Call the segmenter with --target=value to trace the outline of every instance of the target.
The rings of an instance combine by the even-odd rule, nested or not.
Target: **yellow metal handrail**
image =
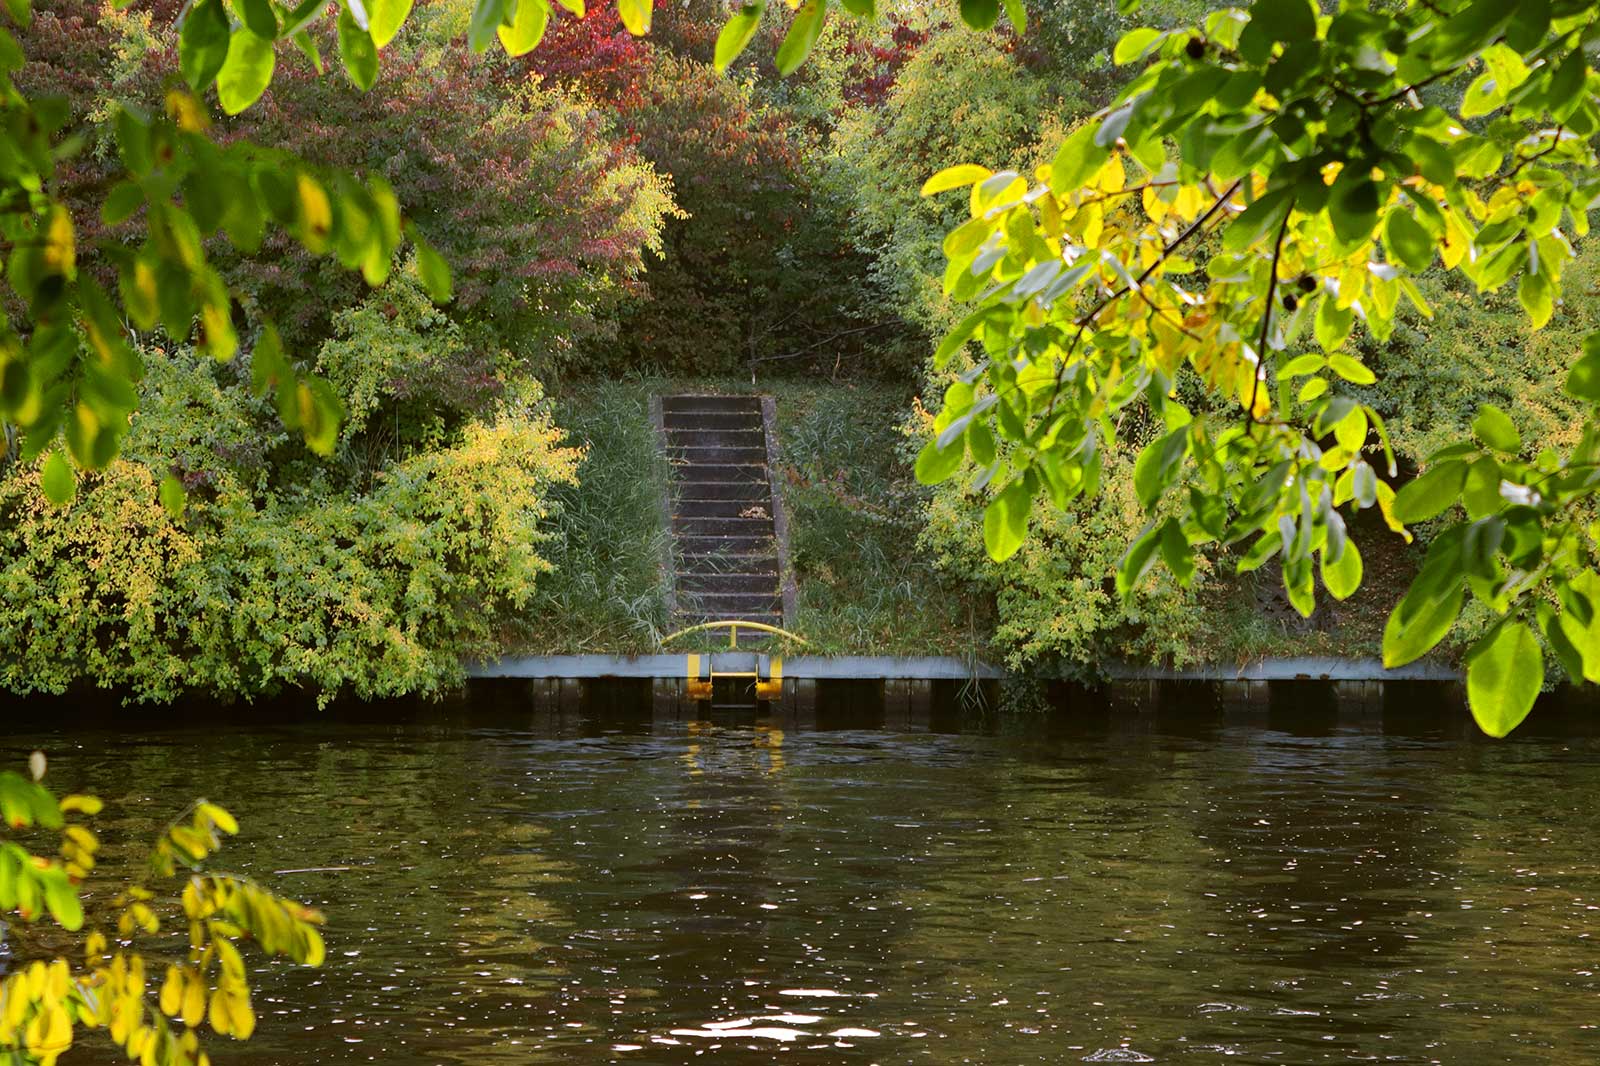
[[[660,644],[664,645],[683,636],[698,632],[725,628],[730,630],[730,648],[737,648],[738,633],[740,628],[744,628],[778,635],[802,645],[809,645],[806,640],[793,633],[772,625],[752,621],[730,620],[717,620],[691,626],[661,638]]]

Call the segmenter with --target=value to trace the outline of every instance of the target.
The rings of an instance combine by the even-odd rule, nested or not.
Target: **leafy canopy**
[[[1484,731],[1503,736],[1527,714],[1544,676],[1536,628],[1573,679],[1600,679],[1600,604],[1594,600],[1596,534],[1585,509],[1600,480],[1600,333],[1574,363],[1566,391],[1591,407],[1581,439],[1571,453],[1527,455],[1516,426],[1500,409],[1484,406],[1466,439],[1433,454],[1422,477],[1395,491],[1396,464],[1381,417],[1349,392],[1375,379],[1350,342],[1359,329],[1384,341],[1403,303],[1432,314],[1414,278],[1436,265],[1489,292],[1511,284],[1536,328],[1551,318],[1574,239],[1588,232],[1588,207],[1599,192],[1594,141],[1600,122],[1589,49],[1600,36],[1600,10],[1575,0],[1508,5],[1495,0],[1435,0],[1397,5],[1349,0],[1327,15],[1307,0],[1260,0],[1249,8],[1218,11],[1186,30],[1133,29],[1115,47],[1116,62],[1142,66],[1112,105],[1064,140],[1051,165],[1030,176],[963,163],[928,179],[925,195],[965,192],[971,217],[946,236],[945,291],[972,308],[938,349],[941,363],[976,341],[983,360],[951,382],[917,470],[933,483],[976,465],[990,555],[1005,559],[1023,544],[1037,498],[1064,508],[1097,490],[1105,460],[1128,421],[1157,427],[1133,468],[1134,486],[1150,520],[1120,560],[1116,585],[1127,596],[1157,564],[1187,582],[1206,546],[1239,547],[1241,571],[1278,558],[1290,602],[1309,615],[1321,588],[1337,599],[1354,593],[1362,571],[1344,513],[1376,507],[1393,530],[1447,514],[1415,582],[1393,613],[1383,643],[1386,664],[1412,662],[1444,640],[1470,594],[1500,619],[1467,654],[1470,704]]]

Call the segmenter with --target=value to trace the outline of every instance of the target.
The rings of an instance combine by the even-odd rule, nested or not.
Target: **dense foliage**
[[[1036,179],[966,164],[933,176],[923,193],[969,190],[969,219],[946,237],[948,291],[977,305],[940,346],[942,362],[976,338],[990,358],[950,387],[918,472],[930,482],[951,478],[970,452],[990,490],[983,524],[990,555],[1008,559],[1025,541],[1036,497],[1063,507],[1093,489],[1131,414],[1162,427],[1135,462],[1134,489],[1151,519],[1121,560],[1116,582],[1127,596],[1159,560],[1186,583],[1205,544],[1250,543],[1241,568],[1279,558],[1286,595],[1303,614],[1313,611],[1317,579],[1335,599],[1350,596],[1361,583],[1362,563],[1339,507],[1379,507],[1396,530],[1461,503],[1467,516],[1440,534],[1384,637],[1385,661],[1399,665],[1428,652],[1452,629],[1468,591],[1500,618],[1468,653],[1468,694],[1481,727],[1503,736],[1529,712],[1543,676],[1535,625],[1575,680],[1599,674],[1589,590],[1598,582],[1586,519],[1597,431],[1590,418],[1573,450],[1527,458],[1521,433],[1501,408],[1485,403],[1471,421],[1472,436],[1433,453],[1429,470],[1398,497],[1368,459],[1372,438],[1391,478],[1398,470],[1381,416],[1349,390],[1376,380],[1347,344],[1358,319],[1378,342],[1391,337],[1401,301],[1433,313],[1414,278],[1436,261],[1487,293],[1516,279],[1518,299],[1537,329],[1552,317],[1573,235],[1586,234],[1599,119],[1583,40],[1595,12],[1585,3],[1513,8],[1483,0],[1377,9],[1353,3],[1328,17],[1303,0],[1260,0],[1248,11],[1219,11],[1188,31],[1133,30],[1117,44],[1118,61],[1148,63],[1108,110],[1072,134]],[[1568,375],[1566,394],[1585,406],[1600,400],[1598,339]],[[1420,95],[1437,84],[1450,110]]]
[[[144,699],[168,699],[191,689],[244,696],[291,687],[368,697],[440,690],[459,681],[463,658],[491,653],[548,566],[541,553],[552,486],[571,481],[579,455],[563,445],[535,385],[522,386],[480,417],[454,418],[442,393],[396,394],[394,388],[425,390],[429,360],[450,357],[448,334],[400,331],[379,311],[348,315],[349,334],[324,345],[322,366],[351,412],[332,465],[283,461],[289,444],[267,406],[213,361],[185,350],[145,352],[148,391],[121,458],[86,478],[72,503],[58,508],[42,498],[24,467],[0,479],[0,683],[13,691],[63,691],[77,683],[114,687]],[[159,502],[155,481],[170,470],[188,490],[182,516],[176,519]],[[356,344],[367,358],[355,366],[346,356]]]
[[[1197,574],[1275,568],[1296,611],[1353,594],[1364,571],[1349,514],[1371,508],[1399,535],[1426,534],[1428,555],[1383,644],[1389,663],[1407,662],[1443,641],[1457,618],[1490,618],[1467,657],[1474,709],[1489,732],[1505,733],[1530,707],[1539,672],[1511,669],[1542,642],[1574,678],[1600,677],[1588,517],[1600,340],[1556,392],[1536,366],[1502,367],[1495,345],[1472,344],[1442,373],[1431,356],[1482,324],[1508,345],[1525,339],[1480,299],[1510,285],[1535,330],[1556,318],[1593,195],[1592,5],[1570,0],[1515,9],[1487,0],[1317,7],[1308,0],[1259,0],[1247,10],[1163,3],[1151,28],[1121,33],[1127,13],[1053,6],[1033,26],[1018,0],[973,0],[955,6],[974,37],[921,8],[877,23],[874,3],[809,0],[788,14],[750,3],[726,19],[704,2],[664,11],[654,40],[650,0],[556,10],[545,0],[458,0],[412,14],[405,0],[338,6],[218,0],[133,16],[52,0],[23,41],[0,37],[8,157],[0,229],[11,252],[0,371],[9,485],[37,482],[57,505],[72,497],[76,467],[120,485],[122,448],[161,405],[140,406],[147,362],[249,353],[249,372],[209,370],[233,421],[250,427],[225,446],[146,442],[147,500],[159,500],[175,542],[240,490],[219,531],[287,506],[338,551],[345,522],[382,538],[388,486],[510,424],[551,435],[531,376],[647,364],[679,371],[818,364],[906,374],[921,333],[948,331],[926,380],[944,394],[918,474],[936,484],[924,541],[951,568],[996,591],[1004,637],[1022,654],[1083,658],[1116,646],[1182,657]],[[957,511],[967,496],[986,497],[980,535],[993,561],[1027,550],[1027,565],[999,572],[973,555],[979,527]],[[1117,568],[1115,613],[1094,590],[1108,548],[1133,533]],[[459,554],[496,559],[509,524],[490,523]],[[921,191],[966,195],[919,202],[908,190],[956,155],[1005,163],[945,167]],[[483,634],[424,627],[435,647],[475,645]],[[1160,561],[1176,580],[1146,604],[1141,584]],[[1033,518],[1038,500],[1065,511],[1093,499],[1078,521]],[[403,611],[392,591],[371,593],[385,628]],[[359,94],[320,71],[334,51]],[[549,511],[536,492],[511,507],[524,518]],[[311,464],[283,430],[336,462]],[[1467,521],[1435,521],[1459,502]],[[267,670],[243,688],[290,678]],[[952,480],[970,455],[978,476]]]

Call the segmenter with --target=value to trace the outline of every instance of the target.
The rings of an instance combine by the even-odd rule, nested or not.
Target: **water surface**
[[[224,861],[328,911],[329,964],[317,971],[263,967],[255,976],[260,1029],[248,1045],[214,1040],[217,1063],[1055,1063],[1123,1061],[1590,1063],[1600,1056],[1599,740],[1548,738],[1501,743],[1332,729],[1309,735],[1240,726],[1178,736],[1135,729],[1090,737],[899,735],[868,731],[789,732],[751,723],[537,733],[480,719],[472,723],[236,725],[136,733],[102,728],[4,738],[0,755],[13,765],[34,746],[47,747],[57,788],[93,788],[106,798],[110,844],[147,837],[173,797],[196,793],[226,803],[244,824]],[[99,1050],[63,1062],[115,1062]]]

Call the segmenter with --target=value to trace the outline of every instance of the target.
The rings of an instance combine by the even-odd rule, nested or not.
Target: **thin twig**
[[[1256,421],[1255,411],[1261,380],[1264,375],[1268,340],[1272,318],[1283,242],[1295,203],[1291,200],[1276,236],[1258,343],[1257,362],[1253,376],[1252,388],[1247,413],[1248,425],[1253,427]]]

